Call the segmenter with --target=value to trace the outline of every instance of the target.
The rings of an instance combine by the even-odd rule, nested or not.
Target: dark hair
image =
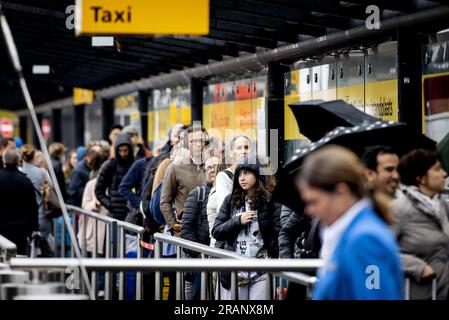
[[[201,127],[193,125],[189,125],[186,130],[188,134],[191,133],[192,133],[198,129],[200,129],[203,133],[207,134],[207,130],[202,126]]]
[[[93,156],[90,160],[89,162],[89,166],[91,169],[91,170],[95,171],[99,170],[106,159],[107,159],[104,152],[98,152],[94,151],[94,155]]]
[[[360,159],[351,151],[342,147],[333,145],[324,147],[319,150],[314,152],[306,158],[300,174],[297,181],[303,181],[313,187],[329,192],[334,192],[338,184],[342,183],[346,184],[355,197],[359,199],[368,196],[365,187],[364,167]],[[385,222],[391,222],[391,215],[386,204],[376,195],[371,195],[374,205],[374,209]]]
[[[239,184],[239,176],[242,171],[247,171],[251,172],[255,175],[257,180],[255,186],[255,192],[248,198],[251,202],[251,210],[257,210],[263,202],[270,202],[271,194],[270,190],[267,184],[266,178],[260,176],[260,169],[261,165],[257,157],[246,157],[241,159],[235,171],[234,178],[233,197],[233,203],[236,207],[240,207],[244,206],[246,201],[247,193]]]
[[[198,129],[202,130],[201,131],[205,136],[205,145],[208,145],[209,143],[209,136],[207,131],[202,125],[201,127],[193,125],[189,125],[185,130],[180,129],[180,135],[183,131],[187,134],[184,134],[183,139],[183,147],[187,149],[188,149],[189,146],[188,135],[189,134],[199,130]]]
[[[366,148],[361,158],[362,161],[366,167],[366,168],[370,169],[374,171],[377,171],[378,162],[377,158],[379,154],[396,154],[396,152],[391,147],[383,145],[377,145],[375,146],[371,146]]]
[[[7,147],[9,142],[10,141],[15,142],[14,138],[10,137],[4,138],[6,137],[2,137],[1,139],[1,143],[3,147]]]
[[[123,130],[123,126],[119,124],[115,124],[110,128],[109,132],[111,132],[116,129]]]
[[[257,180],[254,193],[248,198],[251,202],[251,210],[257,210],[263,202],[269,202],[271,195],[266,184],[262,181],[260,177],[256,175]],[[234,191],[232,197],[234,206],[238,208],[244,206],[246,200],[247,192],[244,190],[242,188],[238,182],[238,176],[236,176],[237,185],[234,187]]]
[[[438,154],[434,151],[423,149],[415,149],[404,155],[401,159],[398,167],[398,171],[401,177],[401,182],[406,185],[411,185],[418,186],[419,178],[425,176],[430,168],[437,163],[438,159]]]

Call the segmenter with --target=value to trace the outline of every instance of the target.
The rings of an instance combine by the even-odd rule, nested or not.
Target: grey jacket
[[[449,287],[449,235],[442,230],[447,229],[449,209],[447,204],[442,200],[441,208],[444,212],[443,219],[439,220],[415,206],[407,195],[401,195],[399,198],[393,201],[392,205],[394,221],[392,227],[397,237],[401,252],[401,258],[406,277],[410,278],[410,299],[431,299],[431,282],[421,279],[422,272],[427,264],[431,266],[435,273],[437,278],[437,299],[446,299]]]

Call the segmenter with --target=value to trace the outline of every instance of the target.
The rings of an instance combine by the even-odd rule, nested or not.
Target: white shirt
[[[321,258],[328,262],[332,257],[334,252],[338,245],[343,234],[352,222],[362,210],[371,205],[370,201],[366,199],[363,199],[355,203],[352,207],[351,207],[330,226],[321,229],[322,231],[322,238],[323,242],[320,254]]]
[[[216,177],[216,182],[215,180],[216,188],[216,205],[217,213],[219,212],[222,205],[226,196],[227,196],[232,193],[233,187],[233,180],[231,180],[229,176],[224,172],[219,172]]]

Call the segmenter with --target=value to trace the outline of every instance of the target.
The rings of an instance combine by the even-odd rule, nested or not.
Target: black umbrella
[[[300,129],[300,132],[312,141],[317,141],[335,128],[341,126],[346,127],[360,125],[367,122],[372,123],[380,120],[378,118],[368,115],[351,105],[341,100],[328,101],[320,100],[312,100],[312,101],[290,104],[289,106],[294,114]]]
[[[312,143],[306,147],[297,149],[294,154],[287,162],[285,166],[278,173],[278,184],[274,193],[274,200],[286,205],[295,210],[301,210],[303,206],[295,187],[294,180],[296,175],[300,170],[305,157],[316,150],[326,145],[333,144],[344,146],[361,156],[366,147],[376,145],[386,145],[392,147],[400,156],[415,148],[422,148],[435,150],[436,146],[436,142],[421,134],[416,133],[411,127],[403,123],[396,123],[392,121],[378,121],[373,123],[369,123],[353,127],[337,127],[318,141]]]

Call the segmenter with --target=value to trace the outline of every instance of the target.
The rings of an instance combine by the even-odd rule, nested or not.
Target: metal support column
[[[422,71],[422,44],[426,43],[427,39],[412,29],[411,28],[398,30],[396,34],[398,46],[398,92],[399,114],[399,121],[407,123],[417,132],[422,132],[424,123],[422,107],[422,81],[421,77]]]
[[[191,98],[191,121],[201,121],[202,123],[203,117],[203,92],[204,86],[207,84],[203,80],[194,78],[192,78],[190,82]]]
[[[102,138],[107,141],[108,141],[109,134],[112,126],[113,126],[114,122],[114,100],[112,99],[102,99]]]
[[[284,107],[284,74],[290,70],[288,66],[275,62],[270,62],[268,65],[268,74],[267,78],[268,86],[268,97],[267,114],[266,114],[268,133],[267,131],[268,143],[268,150],[272,150],[270,146],[274,143],[277,143],[278,157],[278,168],[282,167],[285,157],[284,153],[285,149],[284,130],[285,125],[284,122],[284,116],[285,112]],[[277,130],[277,141],[271,141],[270,130]],[[274,156],[270,154],[270,158]]]
[[[75,145],[76,147],[85,145],[84,137],[85,129],[85,105],[83,104],[81,105],[74,106],[75,124],[74,122],[75,128]]]
[[[149,97],[151,97],[151,91],[139,91],[138,94],[138,106],[140,114],[141,124],[141,134],[144,141],[148,141],[148,121],[149,101]]]
[[[51,113],[51,120],[52,132],[51,130],[52,138],[52,142],[62,142],[62,131],[61,122],[62,110],[60,109],[53,109]]]
[[[27,134],[27,128],[28,116],[21,116],[19,119],[19,131],[20,131],[19,135],[23,142],[25,143],[29,142],[27,140],[28,135]]]

